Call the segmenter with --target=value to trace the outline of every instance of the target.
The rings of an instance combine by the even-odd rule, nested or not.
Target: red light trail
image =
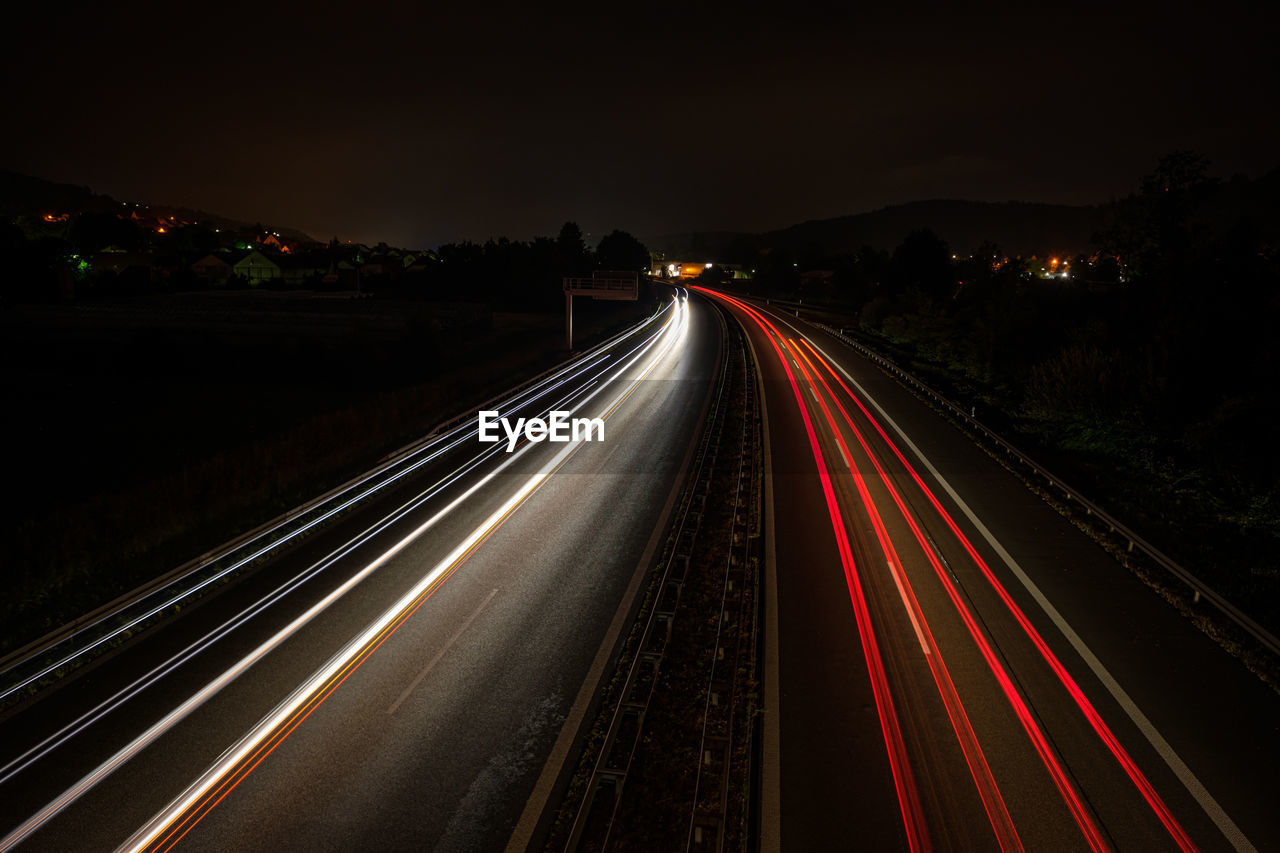
[[[833,435],[871,521],[901,597],[925,651],[933,677],[1002,849],[1016,849],[1020,842],[943,661],[879,513],[825,398],[830,398],[876,470],[1017,717],[1091,849],[1098,851],[1110,849],[1104,834],[969,607],[884,468],[875,457],[866,438],[817,364],[821,365],[855,405],[912,478],[1004,604],[1180,849],[1193,852],[1195,845],[1081,689],[929,487],[862,402],[811,343],[790,341],[762,313],[738,299],[702,288],[695,288],[746,313],[766,335],[786,374],[800,410],[832,520],[873,684],[889,698],[888,684],[876,684],[884,672],[834,490],[806,402],[788,360],[789,353],[812,391]],[[905,746],[891,735],[902,736],[896,720],[887,721],[877,693],[877,704],[909,836],[914,819],[903,784],[896,765],[906,765]],[[894,713],[890,699],[887,712]]]
[[[854,560],[846,529],[832,485],[823,453],[799,387],[782,351],[770,333],[782,339],[772,324],[741,302],[696,286],[699,291],[731,302],[749,314],[763,329],[783,366],[800,410],[819,476],[857,622],[862,647],[868,670],[909,846],[912,851],[926,851],[932,848],[900,725],[894,706],[877,641],[870,620],[870,614]]]

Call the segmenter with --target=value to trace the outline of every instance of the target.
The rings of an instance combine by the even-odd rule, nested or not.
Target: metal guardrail
[[[724,851],[729,827],[730,787],[738,728],[743,724],[739,702],[749,670],[754,672],[757,623],[754,617],[758,597],[747,588],[756,589],[758,560],[754,553],[760,542],[762,520],[758,511],[762,495],[761,461],[758,428],[759,400],[755,393],[756,377],[746,352],[745,337],[737,337],[743,369],[744,413],[739,445],[739,461],[716,622],[715,641],[703,696],[701,737],[695,757],[694,786],[685,851],[704,850]],[[728,702],[718,701],[721,694],[728,695]]]
[[[969,413],[890,360],[827,324],[803,320],[810,325],[823,330],[896,377],[925,395],[959,419],[967,426],[1002,449],[1005,453],[1042,477],[1056,490],[1061,491],[1067,499],[1081,505],[1089,516],[1093,516],[1128,542],[1128,551],[1138,550],[1190,588],[1195,602],[1206,600],[1251,635],[1271,653],[1280,657],[1280,640],[1270,632],[1205,583],[1102,508],[1029,457],[1001,436],[979,422],[970,409]]]
[[[565,291],[583,292],[587,293],[597,291],[634,293],[637,288],[637,278],[579,277],[565,277],[563,287]]]
[[[228,572],[258,560],[288,541],[297,533],[318,523],[307,516],[327,517],[326,506],[396,467],[444,434],[454,431],[474,416],[469,409],[437,425],[424,436],[385,457],[371,469],[322,494],[197,557],[0,658],[0,698],[49,677],[56,670],[72,664],[75,657],[108,641],[115,634],[140,626],[165,610],[203,588],[211,580],[200,576],[222,561],[235,562]],[[661,308],[647,318],[623,330],[572,359],[556,365],[480,404],[479,409],[515,397],[558,373],[568,371],[594,358],[622,337],[650,323],[663,312]],[[167,590],[176,590],[189,581],[193,586],[158,606],[147,600]],[[257,544],[259,548],[239,559],[234,559],[237,552]],[[273,540],[268,537],[294,524],[301,525]],[[148,612],[135,615],[128,613],[132,607]],[[35,671],[28,675],[19,674],[25,667]]]

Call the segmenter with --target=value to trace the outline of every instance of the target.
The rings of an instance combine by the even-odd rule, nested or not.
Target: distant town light
[[[704,267],[708,269],[712,268],[713,264],[712,262],[706,262]]]

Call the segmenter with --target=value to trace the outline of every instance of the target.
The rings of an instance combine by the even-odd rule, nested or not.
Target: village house
[[[273,232],[257,237],[256,242],[265,248],[269,248],[286,254],[292,252],[292,246],[277,234]]]
[[[225,282],[232,273],[232,264],[225,258],[217,254],[208,254],[193,263],[190,268],[197,279],[210,284],[219,284]]]
[[[279,264],[256,249],[251,251],[233,265],[233,275],[243,278],[252,286],[256,286],[264,282],[282,278],[282,271]]]

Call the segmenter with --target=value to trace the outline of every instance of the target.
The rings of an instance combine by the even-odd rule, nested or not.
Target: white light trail
[[[461,562],[565,461],[586,441],[578,440],[564,445],[547,463],[386,611],[346,645],[259,723],[185,791],[117,849],[132,853],[143,850],[251,753],[279,727],[317,694],[364,649],[411,608]],[[678,326],[668,336],[667,344],[654,354],[640,374],[605,407],[606,418],[687,332],[687,307],[682,304],[675,317]],[[425,532],[425,525],[404,539],[376,561],[381,564]],[[627,370],[644,355],[644,350],[573,410],[577,411]],[[477,489],[504,468],[509,462],[503,464],[472,489]],[[515,455],[525,453],[535,443],[527,443]]]
[[[191,659],[276,602],[448,488],[497,453],[489,450],[476,456],[315,563],[177,653],[30,748],[0,766],[0,785],[6,782]],[[248,563],[374,493],[399,480],[474,437],[467,420],[400,460],[397,465],[420,455],[456,433],[454,440],[280,539],[269,544],[202,582],[152,609],[90,645],[82,648],[0,693],[0,699],[64,665]],[[530,405],[612,358],[605,353],[559,371],[505,401],[505,410]],[[554,407],[568,404],[595,384],[595,379],[555,403]],[[645,327],[643,323],[618,337],[612,344],[621,343]],[[346,492],[368,482],[385,470],[373,472],[350,486]],[[626,358],[657,335],[655,334],[622,357]],[[272,532],[264,531],[248,544]],[[660,317],[670,308],[670,304],[655,316]]]
[[[44,666],[31,674],[0,688],[0,701],[12,694],[91,653],[160,613],[180,603],[241,568],[404,477],[468,440],[471,436],[468,422],[463,422],[393,464],[401,465],[412,459],[416,461],[278,539],[273,540],[195,585],[156,604],[89,643]],[[579,368],[571,372],[556,373],[505,402],[506,409],[533,402],[608,359],[607,355],[573,367]],[[387,471],[383,468],[369,473],[333,497],[338,497],[360,488]],[[259,533],[239,547],[244,548],[269,536],[296,519],[290,518]],[[91,630],[116,613],[111,613],[80,628],[60,642],[67,642]],[[138,601],[164,593],[191,574],[186,573],[171,584],[149,593]],[[638,326],[619,339],[624,340],[643,326]],[[446,445],[428,454],[434,448],[452,437]],[[529,397],[532,392],[542,388],[539,394]],[[6,671],[20,665],[20,660]]]
[[[324,557],[146,673],[27,750],[0,766],[0,785],[6,782],[194,657],[270,606],[275,603],[451,486],[497,454],[493,449],[477,455]],[[293,534],[298,534],[351,504],[401,478],[471,438],[474,432],[468,431],[444,447],[340,506]],[[606,355],[592,360],[525,401],[524,406],[541,398],[611,358]],[[597,383],[595,379],[557,401],[554,406],[566,405]],[[286,537],[232,566],[229,572],[285,541]],[[512,398],[510,405],[527,396],[544,382]],[[465,427],[465,423],[445,434],[451,434]],[[158,612],[169,606],[171,601],[153,611]],[[212,577],[207,583],[225,573]]]
[[[254,665],[376,570],[431,528],[536,445],[527,443],[398,543],[352,576],[270,638],[173,710],[35,814],[0,841],[0,853],[11,849],[118,769]],[[662,339],[667,342],[607,405],[603,415],[606,419],[676,344],[684,340],[688,323],[688,306],[673,300],[675,309],[660,330],[622,356],[627,362],[569,411],[575,414],[628,371]],[[503,515],[495,514],[416,584],[405,597],[344,648],[279,707],[289,706],[296,699],[324,682],[320,675],[330,672],[336,661],[358,652],[364,643],[356,643],[377,625],[386,626],[398,616],[404,601],[411,601],[428,588],[473,545],[479,542]],[[502,514],[512,510],[581,445],[580,441],[566,444],[540,472],[529,479],[503,506]],[[186,793],[149,822],[133,839],[141,838],[167,814],[207,780],[218,778],[214,771],[225,773],[229,766],[224,758],[214,765]],[[241,741],[241,747],[260,732],[259,742],[268,730],[262,727],[280,716],[278,707]],[[138,849],[131,838],[122,849]],[[240,754],[239,746],[228,754]]]

